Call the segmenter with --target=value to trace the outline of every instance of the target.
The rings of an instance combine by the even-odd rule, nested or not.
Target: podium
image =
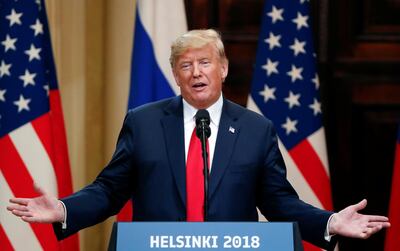
[[[300,234],[298,228],[297,223],[281,222],[122,222],[118,223],[114,223],[108,250],[111,251],[150,251],[161,250],[165,251],[174,250],[191,250],[195,251],[216,250],[239,250],[286,251],[303,251]]]

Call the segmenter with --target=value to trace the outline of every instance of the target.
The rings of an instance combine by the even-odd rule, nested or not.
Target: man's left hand
[[[379,231],[383,228],[390,227],[390,223],[388,218],[384,216],[372,215],[364,215],[357,212],[365,208],[367,204],[367,200],[365,199],[357,204],[351,205],[337,213],[334,214],[329,224],[329,234],[333,235],[337,234],[342,236],[356,238],[367,239],[373,234]]]

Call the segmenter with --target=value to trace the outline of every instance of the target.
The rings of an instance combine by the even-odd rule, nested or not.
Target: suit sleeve
[[[300,200],[296,192],[286,178],[286,168],[281,154],[278,147],[277,137],[274,129],[272,123],[268,123],[264,140],[266,142],[264,152],[265,155],[260,177],[261,191],[261,195],[259,198],[258,207],[268,220],[273,221],[287,221],[298,222],[301,234],[303,239],[328,250],[335,243],[335,239],[328,242],[324,239],[324,235],[329,217],[333,213],[312,206]]]
[[[97,177],[93,183],[72,195],[62,199],[66,207],[67,213],[67,229],[61,229],[61,224],[56,223],[52,225],[59,240],[63,239],[75,233],[79,230],[98,223],[119,212],[128,199],[132,196],[132,189],[133,173],[132,152],[134,148],[133,141],[134,137],[133,133],[132,116],[128,113],[124,121],[123,126],[118,139],[116,149],[110,162]]]

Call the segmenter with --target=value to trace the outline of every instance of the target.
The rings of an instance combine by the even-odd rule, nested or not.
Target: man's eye
[[[182,64],[181,67],[181,69],[189,69],[190,68],[190,64]]]

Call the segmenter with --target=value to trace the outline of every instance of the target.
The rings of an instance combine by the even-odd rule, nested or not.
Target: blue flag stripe
[[[133,108],[152,101],[170,97],[175,95],[168,82],[158,65],[155,56],[151,39],[150,38],[145,30],[141,20],[138,10],[136,14],[135,33],[135,40],[134,45],[132,66],[131,87],[128,104],[128,108]]]

